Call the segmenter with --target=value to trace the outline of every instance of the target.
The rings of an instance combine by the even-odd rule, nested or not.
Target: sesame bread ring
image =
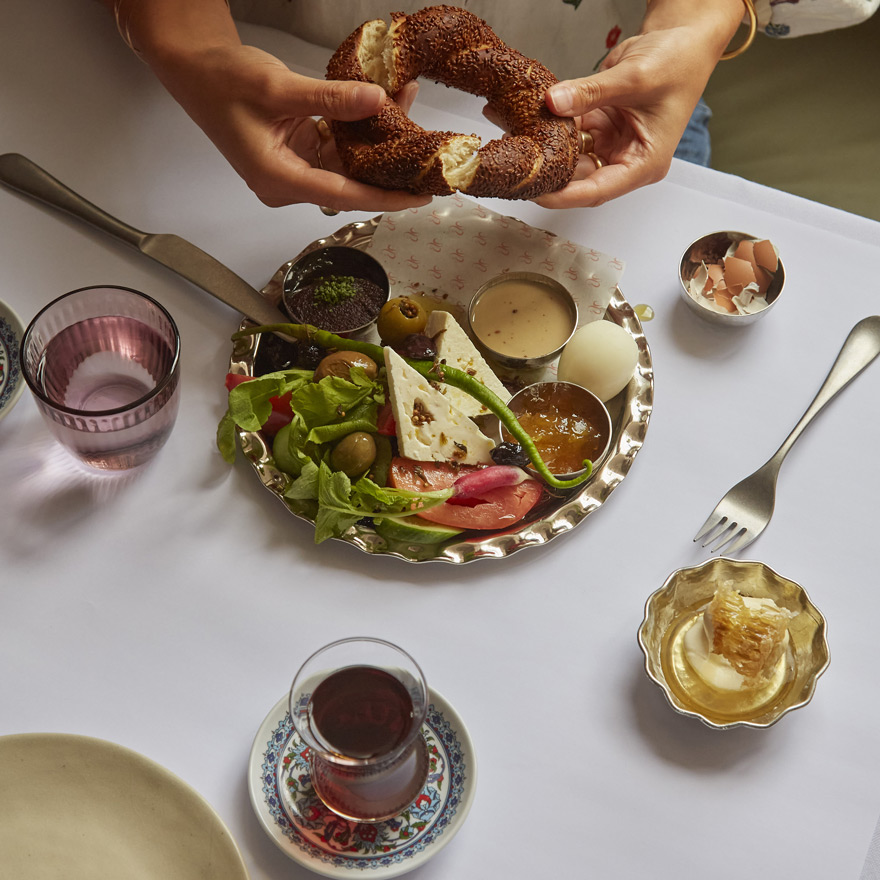
[[[382,20],[367,21],[342,43],[329,62],[326,78],[379,83],[390,96],[378,115],[354,122],[330,121],[339,154],[349,176],[371,185],[423,194],[447,195],[457,190],[470,195],[511,199],[530,199],[561,188],[571,179],[578,162],[578,136],[573,121],[553,115],[544,104],[545,91],[559,80],[544,66],[504,44],[483,20],[464,9],[444,5],[429,7],[411,15],[393,13],[390,27]],[[504,124],[510,134],[483,145],[476,135],[428,131],[415,124],[390,97],[419,75],[487,99],[487,106]]]

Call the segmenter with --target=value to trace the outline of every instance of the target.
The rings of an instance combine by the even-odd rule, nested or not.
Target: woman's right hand
[[[322,142],[314,116],[354,121],[377,113],[386,99],[384,89],[374,84],[313,79],[292,72],[280,60],[257,48],[238,44],[213,47],[164,59],[153,67],[168,91],[206,134],[262,202],[272,207],[307,202],[338,210],[395,211],[428,203],[431,198],[377,188],[353,180],[345,176],[330,135]]]

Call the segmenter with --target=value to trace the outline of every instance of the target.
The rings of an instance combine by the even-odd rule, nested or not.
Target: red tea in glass
[[[314,791],[329,808],[341,816],[359,822],[374,822],[392,817],[408,806],[418,795],[427,780],[429,754],[420,730],[427,711],[427,689],[419,667],[403,650],[377,639],[351,639],[333,643],[312,656],[298,673],[291,691],[291,716],[298,732],[309,747]]]

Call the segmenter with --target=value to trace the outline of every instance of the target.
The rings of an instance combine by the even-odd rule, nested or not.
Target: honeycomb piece
[[[728,583],[724,583],[716,592],[706,611],[713,652],[726,658],[736,671],[752,682],[769,679],[784,651],[788,624],[793,614],[769,599],[761,600],[745,598]]]

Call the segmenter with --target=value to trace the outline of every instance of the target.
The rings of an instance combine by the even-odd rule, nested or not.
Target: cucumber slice
[[[438,544],[462,534],[462,530],[428,522],[417,517],[413,516],[400,519],[377,519],[374,524],[378,534],[387,540],[407,543],[428,544]]]

